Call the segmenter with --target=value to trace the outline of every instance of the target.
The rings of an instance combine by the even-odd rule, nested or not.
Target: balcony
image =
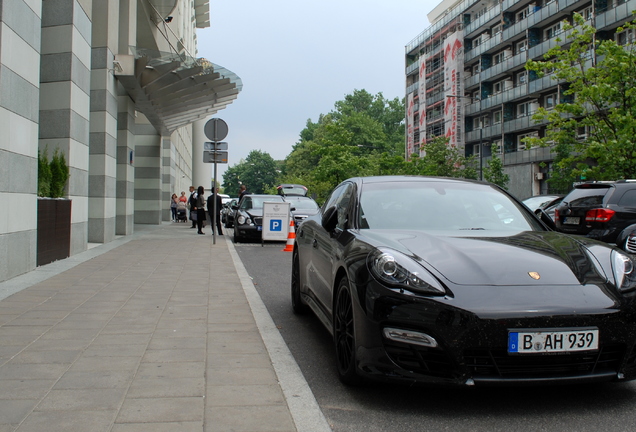
[[[464,28],[464,34],[469,37],[472,32],[479,31],[481,27],[486,26],[492,21],[499,17],[501,13],[501,5],[502,4],[498,3],[487,11],[486,13],[470,23]]]
[[[539,127],[532,118],[532,114],[511,120],[504,122],[504,126],[503,129],[504,133],[517,132],[526,129],[538,129]]]
[[[527,17],[527,22],[529,28],[539,23],[552,17],[556,16],[559,11],[558,4],[555,2],[553,2],[543,7]]]
[[[481,72],[481,81],[496,81],[498,77],[502,77],[506,75],[510,75],[514,69],[519,69],[527,62],[526,52],[522,52],[514,56],[509,57],[502,62],[495,65]]]
[[[502,33],[498,33],[487,40],[478,46],[465,53],[464,60],[465,62],[469,62],[471,60],[501,44],[502,44]]]
[[[554,79],[552,74],[529,82],[528,87],[528,93],[530,94],[539,93],[548,89],[556,87],[560,83],[566,81],[558,81]]]
[[[632,18],[632,10],[636,10],[636,0],[632,0],[606,11],[606,12],[597,14],[595,23],[595,27],[600,30],[613,25],[620,24]]]

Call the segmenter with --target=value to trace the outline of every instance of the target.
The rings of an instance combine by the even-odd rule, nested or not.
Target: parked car
[[[610,243],[616,243],[618,238],[625,229],[636,222],[636,181],[630,180],[619,180],[621,181],[598,182],[586,182],[575,186],[573,190],[563,198],[556,210],[555,219],[557,230],[567,233],[580,235]]]
[[[552,218],[552,220],[555,220],[555,212],[556,208],[561,202],[564,196],[565,195],[535,195],[537,196],[530,197],[523,200],[523,203],[531,210],[536,213],[537,210],[542,210]]]
[[[234,214],[233,216],[234,211],[231,207],[237,205],[238,201],[237,202],[238,198],[231,198],[222,200],[221,219],[222,224],[227,228],[232,228],[233,226]]]
[[[234,206],[235,211],[233,223],[234,225],[234,242],[236,243],[248,240],[252,240],[261,241],[262,235],[263,202],[283,202],[283,197],[278,195],[271,195],[251,194],[249,195],[244,195],[239,204]]]
[[[415,384],[498,385],[586,383],[604,381],[624,381],[636,378],[636,301],[636,269],[634,257],[605,243],[552,231],[519,201],[495,185],[469,180],[408,176],[352,178],[336,186],[318,214],[308,217],[299,227],[292,256],[291,305],[298,315],[312,310],[333,336],[337,371],[342,383],[357,383],[361,377]]]
[[[294,223],[296,227],[304,220],[309,216],[314,215],[319,212],[320,208],[317,203],[313,199],[309,197],[297,196],[284,196],[284,200],[287,202],[290,202],[291,208],[290,208]]]
[[[284,196],[307,196],[308,190],[305,186],[297,184],[281,184],[277,186],[277,194]]]

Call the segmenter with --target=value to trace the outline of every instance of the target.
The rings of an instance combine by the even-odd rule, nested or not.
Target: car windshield
[[[281,196],[275,195],[270,195],[266,196],[246,196],[241,202],[240,209],[244,210],[255,209],[263,209],[263,202],[282,202],[283,200]]]
[[[359,226],[363,228],[380,229],[452,230],[495,230],[514,231],[545,230],[537,220],[507,195],[488,185],[467,183],[414,181],[408,182],[368,183],[363,185],[358,213],[360,218]]]
[[[309,209],[314,210],[319,208],[315,201],[314,201],[310,199],[305,199],[307,200],[288,200],[291,204],[291,206],[297,209]]]

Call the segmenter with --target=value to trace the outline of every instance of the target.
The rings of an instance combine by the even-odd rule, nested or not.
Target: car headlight
[[[251,219],[248,217],[243,216],[245,215],[239,215],[237,219],[238,224],[242,225],[245,224],[251,224]]]
[[[445,295],[446,291],[438,280],[415,260],[395,250],[387,248],[378,248],[368,255],[368,266],[373,276],[381,282],[391,287],[397,288],[410,291],[435,295]]]
[[[630,291],[636,288],[636,268],[631,257],[621,251],[613,250],[611,256],[612,260],[612,268],[617,288],[621,291],[624,292]]]

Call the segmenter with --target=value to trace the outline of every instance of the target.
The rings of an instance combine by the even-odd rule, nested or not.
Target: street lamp
[[[479,166],[480,180],[483,180],[483,124],[480,118],[480,124],[479,155]],[[477,97],[470,96],[454,95],[446,95],[446,97],[468,99],[472,101],[480,101],[480,108],[479,112],[481,117],[481,99]]]

